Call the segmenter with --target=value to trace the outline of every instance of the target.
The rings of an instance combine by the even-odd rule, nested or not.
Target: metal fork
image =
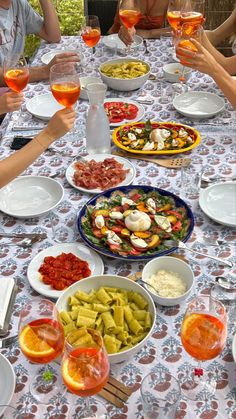
[[[149,49],[148,48],[146,39],[143,39],[143,43],[145,48],[144,54],[147,55],[151,54],[150,53]]]
[[[13,336],[5,338],[0,339],[0,349],[2,349],[12,346],[16,341],[18,337],[18,335],[14,335],[16,336]]]
[[[26,248],[30,247],[33,244],[39,241],[40,239],[36,236],[35,236],[31,238],[24,238],[21,242],[17,243],[12,242],[2,243],[0,241],[0,246],[16,246]]]
[[[165,240],[164,243],[166,245],[169,247],[175,247],[186,250],[199,255],[212,259],[220,263],[221,264],[228,266],[231,268],[233,267],[233,263],[229,261],[225,260],[222,259],[208,254],[202,253],[191,248],[187,246],[186,245],[184,242],[176,240]]]

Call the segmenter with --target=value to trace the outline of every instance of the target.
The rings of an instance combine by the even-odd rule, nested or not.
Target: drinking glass
[[[188,31],[188,36],[194,31],[197,26],[203,24],[204,20],[204,14],[205,0],[170,0],[167,12],[167,19],[169,23],[172,28],[174,33],[181,29],[182,25],[189,22]]]
[[[211,360],[217,357],[222,351],[226,343],[227,331],[227,317],[224,305],[218,300],[208,295],[202,295],[192,299],[188,305],[181,327],[181,341],[187,353],[198,361],[198,368],[194,369],[193,374],[182,386],[182,392],[188,399],[200,401],[206,390],[209,395],[213,395],[215,391],[216,383],[213,377],[209,378],[201,366],[201,361]]]
[[[80,94],[80,90],[79,65],[76,63],[61,63],[53,65],[50,69],[50,85],[52,93],[55,99],[62,105],[66,107],[71,107],[75,104],[78,99]]]
[[[167,11],[167,19],[169,24],[174,32],[175,32],[180,29],[181,25],[181,12],[184,6],[185,2],[185,0],[170,0],[169,3]]]
[[[191,42],[191,38],[201,42],[202,39],[203,29],[201,25],[195,26],[195,28],[190,30],[190,25],[192,29],[192,26],[188,23],[184,23],[179,31],[175,32],[174,37],[174,43],[176,51],[176,54],[178,54],[179,48],[196,52],[197,50],[196,46]],[[185,72],[186,68],[184,65],[185,63],[183,54],[180,59],[180,62],[183,66],[183,68],[179,78],[180,83],[175,84],[175,89],[177,93],[181,93],[185,92],[189,89],[186,84]]]
[[[4,80],[6,84],[13,92],[20,93],[27,85],[29,81],[29,69],[28,65],[24,56],[19,54],[12,54],[5,57],[3,64],[3,74]],[[20,109],[18,117],[20,120],[22,113],[22,109]]]
[[[94,62],[95,46],[99,41],[101,37],[101,32],[99,20],[98,16],[92,15],[88,15],[84,17],[84,21],[82,25],[81,34],[82,38],[84,42],[88,47],[92,49],[91,57],[90,59],[90,63],[93,64]]]
[[[96,330],[83,327],[73,332],[71,332],[67,335],[64,355],[62,361],[62,377],[67,389],[78,396],[85,398],[85,403],[79,407],[75,405],[69,415],[75,419],[95,416],[94,413],[89,404],[89,396],[96,394],[102,389],[108,380],[109,372],[109,363],[108,358],[101,335]],[[104,405],[100,405],[96,402],[97,411],[100,415],[104,409]]]
[[[34,298],[32,302],[26,304],[20,314],[19,325],[19,343],[21,350],[24,355],[30,362],[38,364],[47,364],[54,360],[62,353],[64,346],[64,330],[59,320],[59,316],[55,304],[46,299],[42,299]],[[56,366],[52,368],[48,366],[39,369],[32,381],[30,387],[31,394],[41,403],[46,404],[54,396],[58,394],[62,394],[63,388],[60,371],[56,372]]]
[[[120,0],[119,5],[119,16],[120,20],[124,26],[128,29],[130,29],[134,27],[139,21],[141,16],[141,14],[139,6],[139,0]],[[130,50],[130,46],[128,46],[126,50],[128,53]]]
[[[155,372],[152,372],[145,376],[142,381],[141,386],[141,393],[144,415],[145,419],[174,419],[176,416],[176,411],[181,397],[181,393],[179,383],[174,377],[167,373],[163,373],[163,371],[159,371]]]

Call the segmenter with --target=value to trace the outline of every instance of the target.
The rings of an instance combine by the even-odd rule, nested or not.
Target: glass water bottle
[[[111,153],[111,148],[110,127],[108,117],[106,113],[103,105],[107,88],[105,84],[101,83],[93,83],[88,85],[87,86],[87,92],[89,99],[90,105],[86,121],[86,149],[89,154]]]

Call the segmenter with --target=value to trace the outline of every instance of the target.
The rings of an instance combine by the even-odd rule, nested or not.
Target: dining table
[[[186,196],[181,184],[181,169],[166,168],[147,161],[132,158],[132,162],[136,169],[136,176],[132,184],[156,187],[171,192],[185,200],[193,212],[195,224],[193,232],[187,243],[190,247],[203,253],[202,257],[182,250],[177,251],[191,267],[194,273],[194,285],[191,295],[180,305],[169,307],[156,305],[156,315],[154,332],[139,352],[125,362],[111,365],[111,375],[132,389],[132,393],[123,408],[118,408],[103,399],[107,412],[106,418],[121,419],[144,419],[140,389],[142,378],[150,372],[159,372],[170,374],[177,378],[180,384],[186,379],[189,369],[195,362],[186,352],[181,344],[180,333],[181,322],[188,302],[194,295],[209,294],[216,277],[221,275],[234,279],[236,272],[235,263],[236,259],[235,250],[236,229],[231,226],[215,222],[204,213],[199,204],[199,194],[190,197]],[[236,159],[236,112],[218,88],[212,78],[193,70],[187,84],[190,90],[214,93],[225,99],[225,109],[216,116],[200,120],[184,116],[177,112],[172,103],[174,96],[162,94],[166,86],[172,86],[163,79],[162,67],[165,63],[173,62],[173,58],[163,40],[147,40],[149,54],[144,54],[144,45],[131,49],[132,57],[145,60],[150,66],[152,75],[140,89],[126,92],[107,89],[106,98],[137,99],[151,98],[153,103],[143,105],[145,112],[143,120],[164,121],[174,121],[188,125],[199,131],[201,138],[201,143],[190,151],[177,155],[183,157],[189,157],[195,171],[203,171],[208,176],[219,176],[228,179],[235,175]],[[27,268],[31,260],[41,251],[55,244],[52,232],[50,213],[39,217],[27,218],[14,218],[6,212],[0,212],[0,233],[44,233],[47,237],[27,248],[3,245],[6,239],[0,237],[0,285],[7,278],[12,277],[18,288],[9,330],[8,337],[17,334],[20,312],[26,303],[40,295],[31,287],[27,278]],[[76,156],[86,156],[86,131],[85,124],[89,101],[80,99],[76,107],[76,123],[72,132],[59,139],[24,171],[23,175],[50,176],[55,175],[55,179],[64,187],[64,198],[53,212],[63,218],[65,225],[73,212],[77,214],[91,197],[89,191],[85,193],[74,188],[69,184],[65,176],[66,169]],[[203,363],[208,376],[214,376],[218,382],[214,396],[209,397],[207,392],[196,402],[188,400],[182,395],[175,418],[227,419],[236,417],[236,366],[232,353],[233,338],[236,333],[236,315],[234,321],[229,318],[227,342],[221,354],[211,361]],[[58,395],[46,405],[37,403],[30,393],[29,386],[36,367],[25,358],[16,341],[13,345],[0,351],[10,362],[14,369],[16,380],[15,390],[10,404],[18,408],[24,418],[70,418],[70,406],[75,403],[82,406],[84,400],[68,392],[62,397]],[[50,92],[50,86],[48,80],[28,84],[24,91],[25,100],[20,117],[17,111],[6,116],[1,127],[0,155],[1,159],[13,152],[9,147],[15,135],[35,135],[45,122],[35,118],[26,109],[26,102],[33,97]],[[97,69],[100,64],[116,57],[104,43],[104,37],[101,38],[94,55],[94,69],[85,63],[91,58],[91,52],[78,36],[63,36],[59,44],[49,44],[43,41],[33,59],[31,65],[42,65],[41,57],[49,52],[75,49],[83,52],[82,75],[99,75]],[[145,261],[132,261],[102,256],[105,274],[113,274],[128,277],[135,281],[139,281]],[[207,253],[232,262],[231,268],[208,258]],[[205,238],[224,239],[225,243],[219,246],[207,246]],[[83,240],[75,230],[75,241],[82,244]],[[96,406],[97,396],[92,396],[90,402]],[[118,57],[125,52],[115,51]],[[112,144],[112,152],[118,149]],[[19,129],[25,126],[25,132]]]

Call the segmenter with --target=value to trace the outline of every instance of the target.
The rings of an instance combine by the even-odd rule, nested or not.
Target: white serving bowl
[[[100,78],[92,76],[87,76],[83,77],[80,77],[80,82],[81,86],[80,97],[82,99],[88,100],[88,95],[86,89],[85,89],[88,84],[95,83],[102,83],[102,80]]]
[[[102,286],[117,287],[125,289],[131,291],[137,292],[143,296],[148,303],[148,311],[150,311],[153,321],[152,327],[144,339],[133,347],[129,349],[119,353],[113,354],[108,355],[110,364],[114,364],[119,363],[125,361],[129,358],[133,357],[145,344],[150,337],[154,329],[156,313],[155,306],[152,299],[148,293],[143,287],[131,280],[125,277],[114,275],[99,275],[88,277],[77,282],[66,289],[58,300],[56,306],[59,312],[65,310],[69,310],[68,302],[68,298],[72,295],[79,290],[80,291],[88,292],[93,289],[97,289]]]
[[[168,81],[172,83],[176,83],[180,82],[179,77],[181,76],[183,69],[183,65],[177,62],[173,63],[170,63],[163,66],[163,70],[164,78]],[[191,74],[191,69],[185,67],[184,73],[184,77],[187,81],[190,78]]]
[[[123,57],[125,58],[114,59],[107,61],[104,63],[100,65],[99,70],[100,76],[104,83],[105,83],[111,88],[118,91],[132,91],[138,89],[143,86],[146,81],[148,80],[150,73],[150,67],[148,63],[142,60],[140,60],[136,58],[130,58],[132,57],[127,58]],[[132,62],[134,61],[139,62],[144,64],[147,66],[148,70],[143,76],[137,77],[130,79],[125,79],[106,76],[106,75],[102,73],[101,68],[105,65],[123,64],[127,62]]]
[[[187,263],[182,260],[175,257],[167,256],[161,256],[163,257],[158,257],[151,260],[145,265],[142,274],[142,281],[147,282],[150,277],[155,274],[160,270],[164,269],[165,271],[169,271],[173,272],[178,273],[187,285],[187,291],[179,297],[171,298],[163,297],[158,295],[153,291],[151,287],[145,286],[148,291],[156,303],[165,306],[173,306],[179,304],[188,297],[191,292],[194,282],[194,274],[191,268]]]

